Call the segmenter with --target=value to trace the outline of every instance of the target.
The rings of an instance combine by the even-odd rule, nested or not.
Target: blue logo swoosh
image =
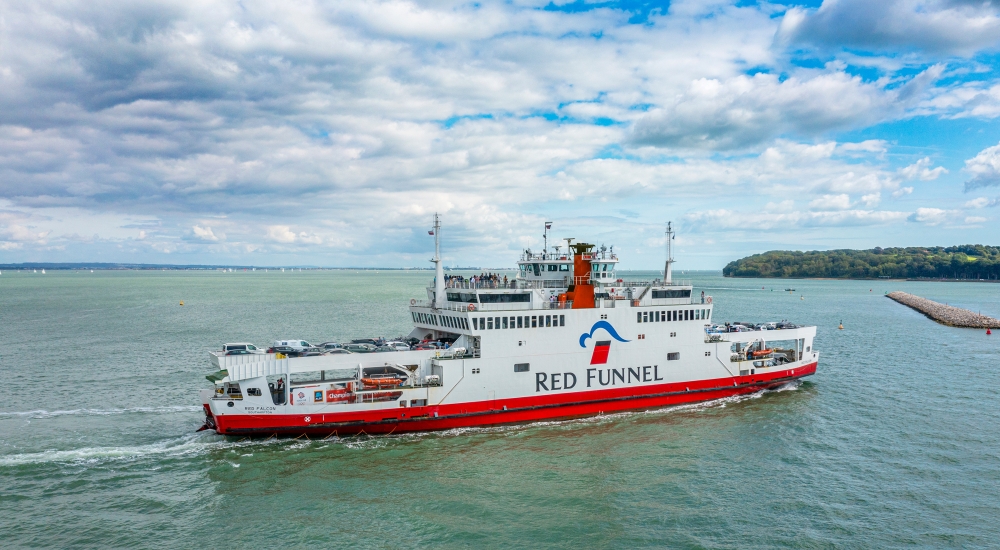
[[[595,323],[592,327],[589,333],[581,334],[579,342],[582,347],[586,348],[586,340],[592,337],[595,331],[599,329],[604,329],[615,339],[621,342],[627,342],[630,340],[625,340],[619,335],[611,324],[604,320],[602,320]]]

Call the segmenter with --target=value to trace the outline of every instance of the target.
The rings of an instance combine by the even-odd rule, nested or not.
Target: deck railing
[[[530,302],[485,303],[475,303],[471,304],[465,303],[448,302],[437,310],[475,313],[480,312],[509,311],[546,310],[553,310],[572,309],[572,301],[559,302],[546,302],[535,306]],[[411,307],[434,308],[434,303],[431,301],[416,301]],[[471,310],[468,306],[473,306]]]

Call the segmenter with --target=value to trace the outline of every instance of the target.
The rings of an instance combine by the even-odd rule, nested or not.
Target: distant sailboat
[[[43,268],[41,272],[43,274],[45,274],[45,270]]]

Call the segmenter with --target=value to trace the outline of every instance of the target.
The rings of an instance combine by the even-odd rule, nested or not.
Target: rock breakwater
[[[957,307],[942,304],[911,294],[899,291],[894,291],[885,295],[897,302],[907,306],[924,314],[928,317],[938,322],[949,326],[971,328],[1000,328],[1000,320]]]

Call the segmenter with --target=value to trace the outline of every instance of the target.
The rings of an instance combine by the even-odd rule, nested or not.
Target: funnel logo
[[[595,332],[599,329],[603,329],[613,338],[621,342],[629,342],[619,335],[611,324],[604,319],[595,323],[588,333],[581,334],[579,341],[581,347],[586,348],[586,341],[594,336]],[[610,348],[611,340],[602,340],[600,341],[595,341],[595,345],[594,350],[590,364],[606,364]]]

